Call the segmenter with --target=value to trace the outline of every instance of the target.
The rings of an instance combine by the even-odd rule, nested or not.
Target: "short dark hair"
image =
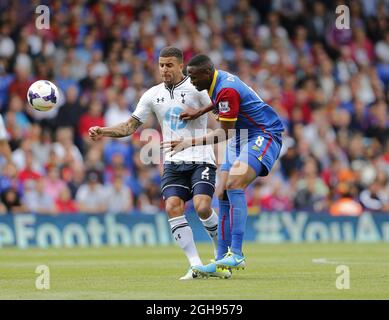
[[[197,56],[192,57],[188,64],[188,66],[199,67],[197,68],[206,69],[210,69],[212,72],[214,69],[214,65],[211,59],[206,55],[202,54],[195,55]]]
[[[169,46],[168,47],[164,47],[160,52],[159,56],[162,57],[175,57],[181,62],[183,62],[183,52],[179,49],[175,47]]]

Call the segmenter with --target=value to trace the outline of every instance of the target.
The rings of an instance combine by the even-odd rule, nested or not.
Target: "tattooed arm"
[[[95,141],[102,137],[108,137],[119,138],[128,136],[134,133],[143,123],[132,117],[127,121],[114,126],[108,127],[102,127],[96,126],[89,128],[88,132],[91,139]]]

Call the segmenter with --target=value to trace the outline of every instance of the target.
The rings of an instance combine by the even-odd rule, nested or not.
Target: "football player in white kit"
[[[179,280],[191,280],[197,277],[191,270],[192,266],[202,265],[194,240],[192,230],[185,216],[185,202],[193,198],[194,207],[203,225],[213,242],[216,257],[218,220],[218,216],[211,206],[212,197],[214,193],[216,173],[215,157],[212,146],[197,146],[183,151],[171,156],[170,153],[165,154],[164,163],[164,170],[161,183],[161,190],[173,237],[184,252],[189,261],[190,266],[188,272]],[[189,106],[194,109],[211,105],[210,99],[206,91],[200,92],[192,85],[189,78],[183,74],[183,55],[181,50],[173,47],[166,47],[160,51],[159,60],[159,69],[163,82],[147,90],[140,99],[134,112],[129,120],[111,127],[102,127],[94,126],[89,129],[89,135],[94,141],[101,136],[118,138],[131,135],[144,123],[152,112],[155,114],[161,126],[164,140],[173,140],[179,137],[192,137],[205,134],[207,130],[207,114],[192,121],[180,120],[180,114]],[[223,278],[228,278],[232,275],[229,270],[221,270],[214,275]]]

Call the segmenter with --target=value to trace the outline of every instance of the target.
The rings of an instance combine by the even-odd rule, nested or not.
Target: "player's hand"
[[[103,135],[101,131],[101,127],[97,126],[94,126],[89,128],[88,133],[89,137],[94,141],[97,141],[100,137],[104,136]]]
[[[188,139],[182,138],[180,140],[162,141],[161,144],[161,148],[165,150],[164,151],[165,153],[170,152],[172,152],[171,155],[172,156],[179,152],[184,150],[192,146],[192,138],[186,138]]]
[[[180,114],[180,119],[185,120],[192,120],[196,119],[202,115],[201,112],[201,110],[195,109],[188,107]]]

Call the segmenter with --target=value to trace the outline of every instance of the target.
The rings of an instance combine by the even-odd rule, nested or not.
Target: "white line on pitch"
[[[341,264],[341,262],[332,260],[329,260],[325,258],[318,258],[316,259],[312,259],[312,262],[318,264]]]

